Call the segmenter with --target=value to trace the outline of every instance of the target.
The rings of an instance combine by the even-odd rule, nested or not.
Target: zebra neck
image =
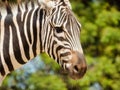
[[[27,62],[35,57],[42,52],[43,48],[42,47],[42,34],[41,36],[43,29],[42,30],[45,16],[44,14],[44,10],[39,8],[35,8],[37,9],[32,9],[23,13],[19,12],[15,15],[11,14],[5,15],[7,16],[3,18],[1,15],[0,20],[0,54],[0,63],[1,63],[0,67],[3,67],[3,71],[2,69],[0,72],[4,74],[12,71],[20,67]]]

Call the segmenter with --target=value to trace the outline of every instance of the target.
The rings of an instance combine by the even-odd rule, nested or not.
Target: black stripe
[[[18,5],[18,12],[21,12],[20,5]]]
[[[33,9],[35,6],[33,0],[31,2],[31,5]]]
[[[64,47],[60,45],[56,48],[56,54],[59,50],[64,49]]]
[[[28,0],[26,0],[25,3],[25,8],[27,12],[28,9]]]
[[[38,10],[40,9],[38,9],[34,12],[33,19],[33,25],[32,23],[33,27],[33,37],[34,37],[32,49],[33,49],[34,56],[36,56],[36,52],[37,46],[36,48],[37,42],[37,26],[36,28],[37,24],[37,18]]]
[[[1,55],[0,58],[0,72],[3,77],[5,75],[5,71],[1,60]]]
[[[13,49],[16,60],[21,64],[25,64],[27,62],[24,62],[23,58],[22,60],[22,56],[20,50],[19,41],[17,33],[16,28],[12,20],[12,18],[10,23],[11,23],[12,30],[13,36],[12,40],[13,38],[13,43],[12,41],[13,45]]]
[[[56,51],[55,51],[58,57],[58,55],[58,51],[64,48],[63,46],[59,45],[56,49]],[[57,60],[57,61],[60,65],[60,62],[59,57]]]
[[[26,17],[27,19],[27,24],[26,22],[27,29],[27,33],[30,44],[32,43],[31,35],[30,31],[31,33],[30,28],[30,24],[31,22],[30,21],[33,10],[32,10],[28,12],[28,16]]]
[[[10,41],[9,43],[10,39],[10,33],[9,28],[10,22],[11,24],[9,17],[10,19],[10,15],[6,17],[5,21],[5,25],[4,28],[5,26],[4,35],[5,33],[4,37],[3,48],[3,56],[6,64],[7,64],[9,71],[13,71],[14,69],[10,58],[9,49],[9,45]]]
[[[55,47],[54,47],[57,43],[56,41],[53,41],[51,49],[52,49],[52,55],[54,60],[55,59],[55,54],[54,54]],[[58,56],[56,56],[57,58]],[[58,54],[57,55],[58,55]]]
[[[39,23],[40,27],[40,34],[39,32],[40,35],[39,36],[41,46],[40,44],[40,50],[42,53],[42,37],[41,39],[42,35],[42,26],[43,14],[43,9],[41,9],[39,15],[40,15],[39,18],[40,16],[39,20],[40,24]]]
[[[12,37],[13,41],[12,44],[13,42],[13,50],[16,60],[21,64],[25,64],[25,63],[22,58],[21,55],[19,43],[18,37],[15,25],[14,24],[12,19],[12,15],[10,15],[6,17],[5,22],[5,33],[6,31],[5,35],[4,42],[7,42],[3,44],[7,46],[6,47],[4,47],[8,49],[4,52],[7,53],[9,50],[9,44],[10,42],[6,40],[9,40],[10,36],[9,26],[11,26],[12,30],[13,39]],[[9,64],[8,66],[10,66]],[[8,54],[9,54],[9,53],[8,52]],[[5,56],[6,58],[6,55]],[[10,61],[10,58],[9,59]],[[11,64],[11,66],[12,66],[12,65]]]
[[[66,39],[65,38],[61,36],[59,37],[56,35],[53,36],[56,37],[59,41],[63,42],[61,41],[66,41]]]
[[[48,47],[47,52],[50,53],[52,49],[51,44],[51,42],[53,46],[52,37],[51,38],[50,33],[49,31],[49,35],[48,38],[49,36],[48,41],[46,38],[45,41],[46,42],[47,42],[47,48],[46,46],[47,49]],[[45,46],[46,43],[44,43],[44,44]]]
[[[64,57],[72,54],[70,52],[66,52],[61,54],[60,53],[60,57]]]
[[[1,17],[2,19],[1,11],[0,13],[0,36],[1,36]],[[1,37],[0,37],[0,38],[1,38]]]
[[[29,52],[29,46],[26,39],[24,31],[24,22],[26,14],[25,12],[24,15],[23,21],[21,21],[21,15],[23,14],[19,13],[18,13],[17,17],[18,27],[19,25],[19,30],[22,41],[23,46],[25,53],[25,55],[29,61],[30,57]]]
[[[2,17],[1,12],[0,11],[0,21]]]
[[[11,7],[10,8],[9,4],[6,5],[7,14],[12,14]]]
[[[51,36],[53,30],[52,29],[51,27],[50,30],[47,32],[49,32],[48,35],[47,43],[47,47],[50,47],[50,45],[52,42],[52,36],[51,38],[52,34]],[[48,31],[48,28],[47,29]],[[45,38],[45,40],[46,40],[46,39]]]

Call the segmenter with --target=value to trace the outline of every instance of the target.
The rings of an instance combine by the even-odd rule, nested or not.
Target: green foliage
[[[58,71],[60,67],[58,64],[58,63],[55,62],[55,60],[51,59],[47,54],[43,53],[41,54],[41,58],[48,67],[47,68],[51,70]]]
[[[119,35],[120,37],[119,29],[118,28],[108,27],[110,26],[103,28],[103,29],[101,33],[101,37],[102,35],[103,37],[102,36],[100,40],[102,44],[115,44],[116,42],[120,42],[120,40]]]
[[[81,37],[80,38],[88,65],[88,69],[86,75],[81,79],[76,81],[71,79],[66,75],[62,75],[60,69],[59,65],[53,60],[49,58],[46,54],[42,54],[42,61],[44,62],[45,66],[41,68],[37,69],[37,71],[36,72],[29,75],[30,74],[27,75],[28,79],[27,80],[25,76],[24,78],[23,72],[25,73],[25,71],[18,72],[13,73],[8,77],[5,80],[1,90],[5,90],[5,88],[7,88],[6,90],[9,90],[10,87],[8,87],[8,81],[10,80],[11,76],[15,82],[15,85],[18,85],[22,83],[25,87],[25,90],[100,90],[100,89],[107,90],[119,90],[120,82],[120,12],[119,10],[120,6],[117,4],[111,4],[110,1],[114,2],[115,0],[87,0],[71,0],[72,6],[76,16],[81,23],[82,25]],[[15,90],[24,90],[18,86],[14,86],[18,89],[12,89]],[[22,81],[16,77],[21,77],[23,76]],[[98,86],[95,88],[96,83]]]
[[[29,86],[27,90],[61,90],[62,87],[62,90],[67,90],[66,87],[65,83],[60,79],[60,77],[54,75],[42,74],[38,72],[38,73],[33,74],[29,80],[28,79]]]

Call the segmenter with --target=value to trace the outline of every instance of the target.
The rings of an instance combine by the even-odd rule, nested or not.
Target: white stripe
[[[30,46],[30,52],[29,52],[31,60],[34,56],[32,46],[34,41],[33,30],[33,20],[34,14],[36,10],[35,8],[33,12],[32,10],[32,13],[30,21],[30,32],[32,43]],[[28,25],[27,27],[29,27]],[[28,18],[29,18],[29,17],[28,16]]]
[[[46,49],[45,47],[45,50],[46,52],[48,48],[47,47],[49,47],[48,45],[51,45],[49,44],[48,43],[48,41],[51,36],[53,32],[51,32],[50,37],[48,37],[50,32],[50,27],[48,25],[48,30],[46,30],[44,36],[45,34],[46,40],[44,41],[46,41],[45,45]],[[50,43],[51,43],[51,41],[49,42]]]
[[[5,8],[6,7],[0,7],[0,10],[2,18],[5,18],[7,16],[7,12]]]
[[[29,12],[32,8],[31,3],[30,1],[27,5],[28,6],[28,10]]]
[[[13,13],[15,17],[18,13],[18,9],[17,5],[12,5],[11,7],[12,15]]]
[[[27,24],[28,14],[30,13],[27,13],[25,17],[24,24],[24,31],[27,42],[29,45],[30,47],[30,43],[28,38],[27,29]]]
[[[26,10],[25,11],[25,7],[24,3],[21,3],[20,8],[22,13],[21,16],[21,20],[22,22],[24,18],[24,14]]]
[[[33,35],[33,22],[34,14],[36,10],[35,8],[34,11],[32,11],[30,22],[30,32],[32,40],[32,41],[32,45],[34,41],[33,40],[34,40]],[[29,17],[28,16],[28,18],[29,18]],[[28,25],[28,27],[29,27],[29,26]]]
[[[39,20],[40,14],[38,14],[37,17],[37,21],[36,25],[37,29],[37,44],[36,48],[37,47],[36,52],[38,55],[41,51],[40,50],[40,42],[39,38],[40,40],[39,36],[40,32],[40,27]],[[40,11],[39,9],[38,13]]]
[[[4,59],[3,54],[3,47],[4,35],[4,29],[5,31],[4,26],[4,18],[2,16],[1,23],[1,36],[0,40],[1,38],[0,43],[0,49],[1,61],[3,65],[4,69],[6,73],[9,73],[9,71]]]
[[[55,12],[58,14],[54,17],[58,17],[56,21],[56,24],[59,25],[59,17],[61,17],[61,10],[62,6],[61,8],[60,6],[58,10],[60,11]]]

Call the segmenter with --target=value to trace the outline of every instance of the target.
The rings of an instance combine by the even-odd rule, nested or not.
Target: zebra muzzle
[[[72,58],[67,64],[66,62],[66,67],[69,74],[72,79],[78,79],[82,77],[83,77],[86,72],[87,68],[86,61],[84,55],[79,53],[80,52],[74,52],[73,50],[72,54]]]

